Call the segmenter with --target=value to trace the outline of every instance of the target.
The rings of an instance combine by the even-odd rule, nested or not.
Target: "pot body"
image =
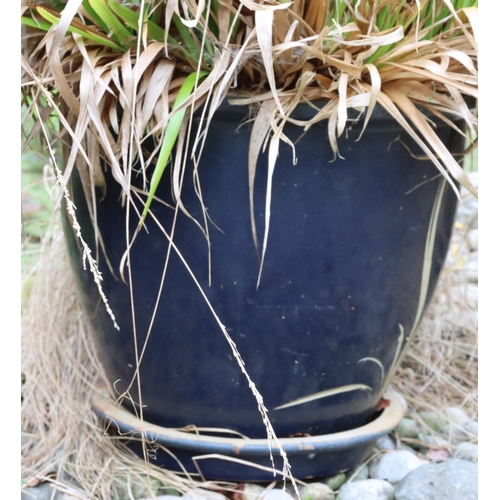
[[[421,154],[394,120],[378,110],[358,142],[362,121],[338,141],[342,158],[334,162],[325,123],[314,125],[303,138],[299,127],[285,126],[285,134],[296,143],[297,162],[294,166],[291,148],[282,143],[273,177],[270,230],[260,286],[256,287],[260,265],[251,235],[247,160],[250,128],[242,123],[249,109],[226,105],[217,112],[210,127],[198,170],[204,203],[211,220],[210,229],[211,286],[209,282],[209,253],[206,238],[192,220],[179,210],[173,239],[242,356],[249,374],[261,393],[278,437],[300,434],[320,435],[356,428],[370,421],[392,370],[400,361],[401,355],[433,291],[446,256],[456,208],[456,197],[431,162],[414,158],[406,146]],[[66,221],[66,239],[73,267],[94,331],[98,352],[109,379],[120,393],[128,388],[137,367],[132,308],[139,352],[144,347],[159,290],[161,295],[140,368],[141,394],[145,419],[157,425],[179,428],[191,425],[231,429],[254,439],[267,435],[254,398],[225,337],[190,274],[175,251],[171,251],[163,286],[161,281],[169,244],[165,236],[148,215],[147,230],[141,230],[130,251],[133,306],[129,286],[119,280],[119,265],[126,248],[126,211],[119,202],[119,187],[108,174],[107,194],[97,207],[99,229],[112,273],[99,249],[102,285],[121,330],[115,330],[101,302],[90,272],[82,270],[81,254],[72,230]],[[265,153],[259,157],[255,181],[255,211],[259,240],[264,234],[267,157]],[[83,237],[90,246],[95,239],[80,184],[73,179],[73,193]],[[202,222],[200,203],[193,186],[192,164],[188,163],[182,191],[183,203],[192,216]],[[173,227],[174,209],[156,202],[150,208],[169,234]],[[437,133],[452,152],[462,148],[462,138],[447,126],[438,126]],[[156,195],[173,205],[168,171]],[[131,209],[131,235],[139,219]],[[138,402],[136,378],[129,393]],[[142,177],[133,181],[142,187]]]

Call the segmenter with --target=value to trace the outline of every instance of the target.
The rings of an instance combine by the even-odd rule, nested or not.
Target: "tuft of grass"
[[[192,110],[204,104],[208,118],[203,126],[210,127],[210,118],[228,93],[246,96],[238,104],[275,105],[276,111],[268,114],[267,129],[271,136],[269,183],[281,142],[287,142],[282,127],[299,103],[321,100],[327,104],[304,127],[305,131],[313,121],[328,120],[329,140],[337,156],[337,139],[346,129],[349,108],[365,109],[365,127],[376,104],[385,108],[411,135],[450,184],[453,179],[475,194],[474,188],[456,159],[450,155],[422,114],[422,107],[434,113],[438,120],[447,114],[463,116],[470,129],[470,136],[476,136],[477,118],[469,99],[477,99],[477,44],[473,35],[477,18],[477,0],[378,0],[371,2],[348,0],[309,0],[290,2],[271,0],[261,3],[245,0],[196,2],[155,0],[128,2],[121,0],[85,0],[68,3],[52,0],[40,6],[23,0],[21,20],[26,30],[23,48],[23,98],[32,113],[35,100],[42,110],[50,105],[59,115],[62,131],[71,147],[66,168],[68,177],[77,160],[94,170],[99,155],[108,162],[128,204],[140,215],[142,211],[131,196],[130,180],[132,169],[138,168],[144,179],[145,202],[149,208],[158,177],[148,174],[164,151],[158,147],[148,159],[140,154],[140,143],[146,136],[155,135],[158,144],[177,141],[180,127],[170,125],[184,113],[183,122],[191,120]],[[198,81],[180,110],[172,110],[192,73],[207,75]],[[253,236],[263,264],[270,222],[270,200],[266,202],[266,226],[263,237]],[[180,185],[180,169],[174,170],[173,185]],[[100,182],[99,175],[85,180],[90,193],[90,182]],[[96,147],[96,153],[85,154],[88,143]],[[180,192],[174,194],[181,207]]]

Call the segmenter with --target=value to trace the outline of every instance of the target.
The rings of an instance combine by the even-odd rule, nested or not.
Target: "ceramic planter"
[[[358,142],[362,121],[338,141],[342,158],[332,163],[333,156],[327,136],[326,122],[315,125],[301,138],[301,130],[290,124],[284,132],[296,144],[297,164],[293,165],[291,148],[282,143],[273,178],[270,233],[260,286],[256,288],[259,264],[251,233],[247,161],[250,128],[241,124],[249,109],[226,105],[219,110],[209,130],[199,170],[203,202],[214,225],[210,224],[211,286],[209,281],[207,240],[193,221],[180,212],[175,227],[174,240],[241,354],[250,375],[262,395],[278,438],[290,438],[295,435],[326,436],[372,425],[382,393],[399,362],[432,295],[447,252],[456,206],[456,196],[431,162],[418,159],[408,151],[421,154],[411,140],[389,116],[378,110]],[[175,429],[191,426],[230,429],[257,441],[265,437],[265,430],[254,398],[224,336],[188,271],[175,252],[171,253],[161,297],[140,368],[141,392],[145,419],[152,425]],[[99,251],[104,291],[122,329],[115,330],[100,300],[91,275],[82,269],[80,252],[72,231],[66,223],[67,243],[74,271],[95,332],[95,341],[108,378],[120,393],[127,389],[135,371],[136,361],[129,286],[117,279],[119,265],[126,247],[125,210],[119,202],[119,186],[108,176],[106,197],[98,203],[98,224],[112,272]],[[135,323],[139,351],[143,346],[149,329],[169,242],[149,217],[148,232],[141,230],[131,249]],[[262,242],[267,174],[267,154],[262,154],[257,166],[255,197],[257,233]],[[80,184],[74,178],[73,195],[85,240],[90,244],[95,240]],[[192,166],[189,162],[183,185],[183,203],[192,216],[202,222],[200,203],[193,187]],[[452,152],[459,151],[463,144],[460,135],[447,126],[438,126],[437,133]],[[175,211],[171,207],[153,202],[152,212],[170,232]],[[161,181],[157,196],[173,205],[168,172]],[[220,468],[211,469],[209,477],[224,479],[228,464],[221,462]],[[324,466],[305,468],[301,477],[324,474]],[[185,452],[181,461],[191,472],[196,470]],[[136,229],[137,216],[131,211],[131,233]],[[136,380],[129,393],[138,400]],[[366,447],[355,460],[362,460]],[[142,187],[140,175],[134,182]]]

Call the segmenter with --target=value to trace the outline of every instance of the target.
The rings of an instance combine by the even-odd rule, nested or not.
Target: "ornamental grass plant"
[[[253,128],[248,160],[251,194],[257,157],[264,145],[269,153],[270,184],[281,141],[293,145],[282,131],[287,120],[306,130],[317,121],[328,120],[328,134],[334,157],[340,155],[336,139],[347,131],[349,107],[364,112],[363,131],[378,103],[402,125],[447,180],[455,180],[474,193],[474,189],[458,162],[438,138],[423,110],[453,127],[449,116],[462,116],[470,131],[468,139],[476,138],[477,48],[474,32],[477,21],[477,0],[339,0],[267,1],[258,3],[251,0],[217,1],[138,0],[131,2],[112,0],[22,1],[22,22],[25,26],[22,54],[22,94],[28,113],[40,118],[25,143],[40,131],[41,122],[56,114],[61,122],[61,138],[71,147],[65,166],[65,181],[77,167],[92,207],[92,185],[106,191],[99,156],[110,165],[114,179],[121,185],[123,196],[145,220],[158,183],[175,149],[172,172],[174,197],[181,206],[182,165],[186,154],[199,161],[203,148],[204,130],[193,131],[190,126],[193,110],[202,106],[205,127],[209,127],[214,112],[228,96],[235,105],[254,105]],[[292,112],[303,101],[316,110],[315,117],[303,123],[293,119]],[[156,139],[156,148],[146,159],[139,145],[150,135]],[[129,179],[138,172],[143,176],[143,190],[132,189]],[[188,152],[186,134],[196,134],[195,146]],[[270,207],[266,213],[267,229],[270,221]],[[265,251],[267,232],[260,247]],[[203,229],[208,233],[208,221]]]
[[[326,120],[333,159],[341,162],[349,153],[339,150],[337,139],[347,132],[356,112],[361,123],[359,134],[363,133],[377,105],[395,118],[456,191],[458,184],[477,195],[461,165],[462,156],[452,156],[434,131],[434,121],[441,121],[458,130],[451,117],[462,117],[469,132],[459,131],[473,148],[477,134],[476,100],[478,96],[477,0],[305,0],[287,1],[217,0],[199,1],[179,0],[70,0],[22,1],[22,101],[25,117],[34,124],[26,132],[23,148],[40,134],[49,145],[51,160],[77,234],[79,227],[67,185],[74,169],[78,171],[91,212],[95,214],[98,201],[96,193],[106,194],[103,164],[107,164],[120,188],[128,216],[135,211],[139,219],[136,232],[156,222],[149,214],[162,175],[170,175],[176,209],[189,215],[182,202],[183,175],[188,158],[200,167],[206,132],[217,109],[226,101],[235,106],[250,106],[251,138],[248,150],[249,205],[255,245],[263,265],[271,222],[271,188],[274,168],[282,143],[295,147],[283,131],[287,121],[306,131],[316,122]],[[257,158],[263,149],[269,156],[264,236],[259,240],[255,229],[253,191]],[[212,225],[203,203],[203,188],[194,169],[195,183],[204,218],[195,221],[209,242]],[[99,268],[83,238],[81,242],[98,288],[100,284]],[[315,111],[312,118],[300,121],[293,116],[298,104],[305,104]],[[64,169],[53,150],[54,139],[65,146]],[[152,137],[156,148],[145,155],[140,144]],[[201,113],[202,128],[193,127],[194,111]],[[142,179],[142,188],[132,186],[134,176]],[[268,436],[276,440],[269,422]],[[59,123],[56,131],[50,130],[55,120]],[[133,244],[134,234],[128,234],[129,244]]]

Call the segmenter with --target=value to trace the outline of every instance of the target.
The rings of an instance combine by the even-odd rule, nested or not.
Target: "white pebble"
[[[394,487],[389,482],[377,479],[369,479],[365,480],[344,484],[340,489],[336,500],[392,500],[394,495]]]
[[[456,407],[449,407],[444,410],[445,414],[451,422],[461,425],[470,420],[470,418],[467,414],[462,408]]]
[[[386,435],[381,437],[377,440],[375,444],[376,448],[377,448],[382,451],[387,450],[394,450],[396,449],[396,445],[392,438],[390,436]]]
[[[302,499],[315,500],[334,500],[335,494],[331,488],[327,484],[322,483],[314,482],[316,483],[311,483],[304,486],[300,489],[300,495]]]
[[[200,492],[191,491],[186,493],[180,497],[185,500],[227,500],[222,494],[215,492],[208,491]],[[177,500],[180,498],[177,496]]]
[[[262,500],[295,500],[293,496],[289,493],[285,491],[282,489],[271,489],[263,496]]]
[[[471,229],[466,236],[467,243],[469,247],[469,249],[473,252],[478,250],[478,229]]]
[[[262,495],[265,490],[265,488],[259,485],[250,483],[245,483],[243,487],[242,496],[243,496],[245,500],[256,500]]]
[[[464,443],[459,443],[453,453],[453,458],[459,458],[471,461],[475,461],[478,460],[478,445],[473,443],[463,442]]]
[[[463,428],[470,433],[475,436],[478,436],[478,422],[473,420],[469,420],[463,424]]]
[[[397,483],[403,479],[409,472],[421,466],[424,462],[421,460],[414,454],[406,450],[401,450],[397,451],[392,451],[383,455],[370,466],[370,477],[376,479],[386,480],[393,484]]]

